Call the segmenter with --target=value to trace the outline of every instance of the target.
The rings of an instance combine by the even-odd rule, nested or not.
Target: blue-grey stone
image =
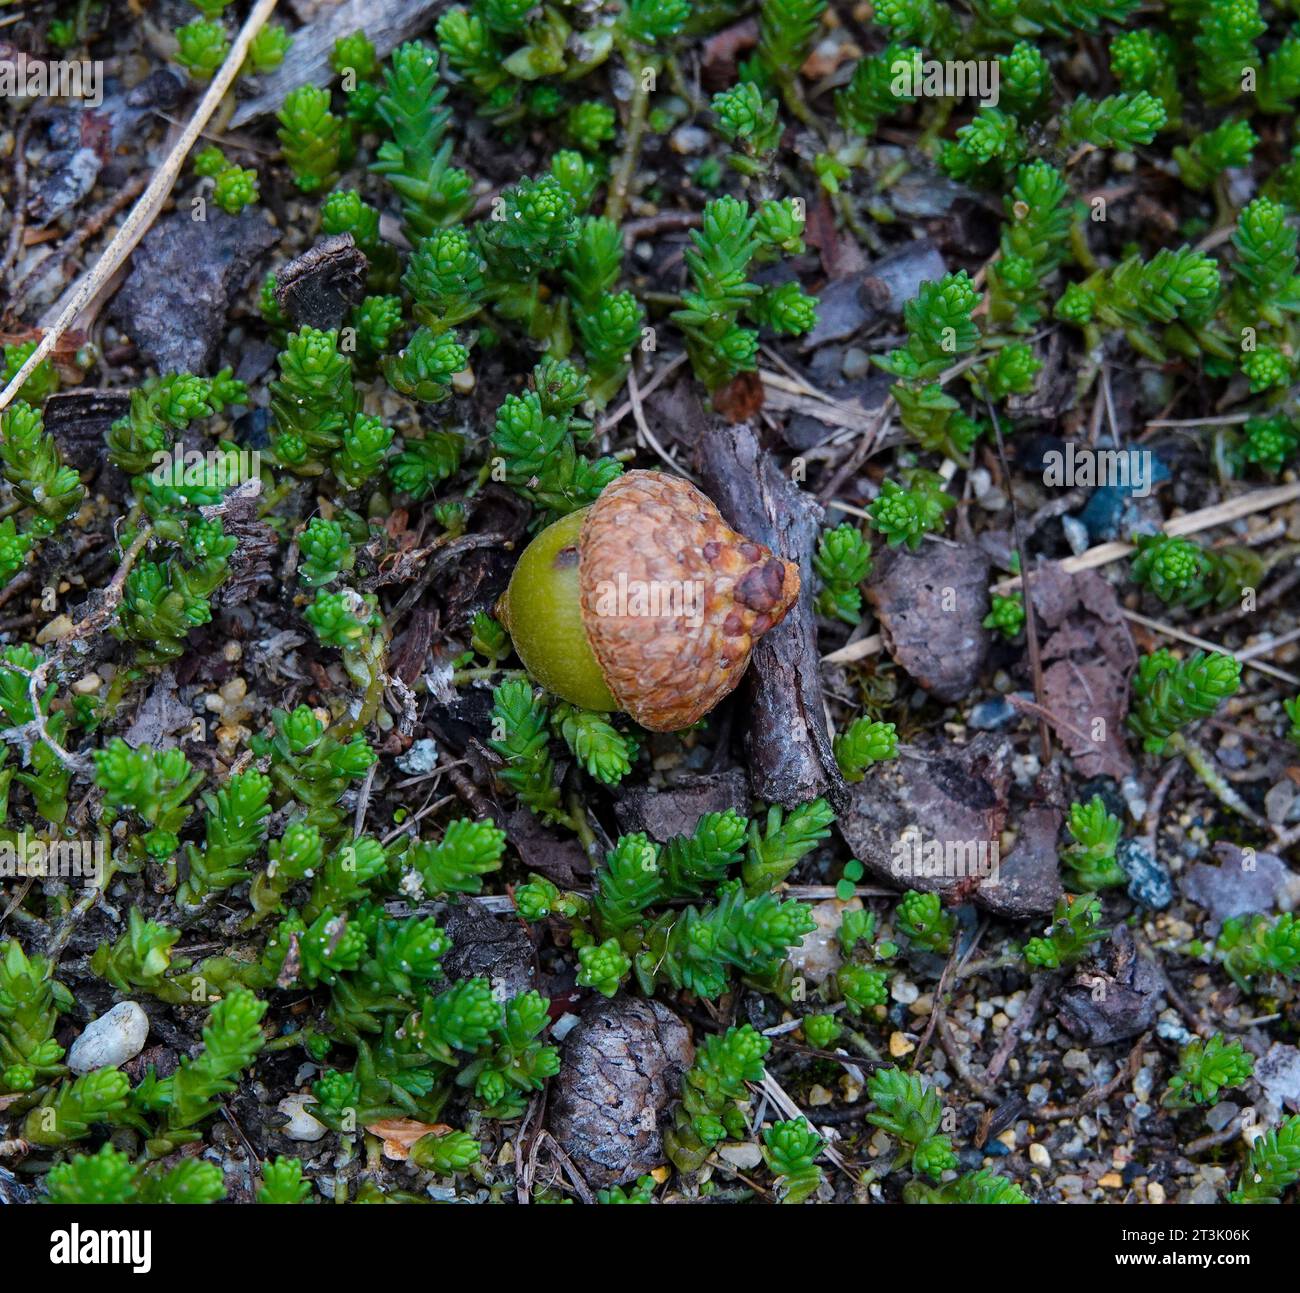
[[[1087,527],[1083,522],[1072,516],[1064,516],[1062,520],[1062,526],[1067,541],[1074,555],[1080,555],[1091,546],[1090,534]]]
[[[979,702],[971,710],[967,719],[967,726],[975,730],[998,730],[1014,720],[1018,713],[1005,697],[1001,696]]]
[[[1169,906],[1174,896],[1173,881],[1167,869],[1147,848],[1139,839],[1129,838],[1121,841],[1116,854],[1118,863],[1130,879],[1128,894],[1135,901],[1151,910],[1159,910]]]
[[[1118,485],[1105,485],[1095,488],[1078,517],[1086,527],[1093,543],[1109,542],[1124,537],[1140,522],[1139,513],[1133,505],[1135,494],[1132,486]],[[1156,455],[1152,453],[1150,469],[1151,480],[1147,484],[1148,489],[1170,478],[1170,472],[1166,464]]]

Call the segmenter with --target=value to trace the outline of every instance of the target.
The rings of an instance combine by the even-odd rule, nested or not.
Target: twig
[[[480,818],[487,820],[494,819],[494,808],[480,789],[457,767],[453,765],[448,767],[448,775],[459,796],[469,805]]]
[[[1237,1114],[1224,1128],[1218,1131],[1209,1133],[1194,1140],[1187,1145],[1184,1152],[1187,1157],[1191,1157],[1229,1142],[1238,1135],[1242,1127],[1241,1114]]]
[[[35,877],[29,875],[19,887],[17,891],[0,915],[0,926],[4,923],[11,914],[22,904],[33,885]]]
[[[997,1091],[981,1080],[973,1071],[959,1051],[946,1019],[942,1017],[938,1018],[936,1026],[942,1048],[951,1062],[959,1077],[978,1097],[988,1103],[996,1105],[999,1101]]]
[[[818,496],[823,503],[834,497],[845,482],[869,455],[882,436],[895,407],[895,402],[890,395],[881,407],[869,428],[863,432],[862,437],[853,452],[837,470]]]
[[[1271,583],[1259,593],[1254,602],[1254,610],[1258,611],[1279,600],[1300,582],[1300,564],[1290,571]],[[1189,627],[1189,631],[1200,633],[1214,629],[1233,622],[1248,613],[1244,608],[1244,599],[1228,609],[1211,616]]]
[[[1228,501],[1174,518],[1165,525],[1164,532],[1172,536],[1192,534],[1286,504],[1300,497],[1300,482],[1248,492]],[[1132,545],[1110,541],[1057,563],[1061,571],[1068,574],[1099,567],[1124,558],[1136,550]],[[823,664],[849,664],[879,652],[884,647],[880,635],[876,634],[845,646],[823,657]],[[1156,621],[1148,621],[1133,612],[1125,611],[1126,618],[1204,649],[1222,651],[1220,647]],[[1294,685],[1300,684],[1300,680],[1270,665],[1247,659],[1244,664]],[[991,591],[1004,594],[1023,586],[1025,575],[1010,576],[993,586]],[[1027,577],[1032,580],[1039,572],[1030,570]]]
[[[101,884],[90,887],[64,917],[51,939],[46,955],[50,965],[55,966],[79,924],[92,907],[98,903],[104,892],[104,888],[109,882],[109,868],[106,868]]]
[[[1141,841],[1152,856],[1156,856],[1156,843],[1160,819],[1166,797],[1182,765],[1182,759],[1176,755],[1170,760],[1156,783],[1143,816]]]
[[[770,1072],[765,1072],[764,1078],[758,1088],[790,1119],[805,1118],[810,1126],[814,1124],[816,1119],[805,1114]],[[828,1140],[821,1151],[842,1171],[847,1175],[852,1175],[845,1160]]]
[[[919,1064],[934,1032],[939,1016],[945,1008],[944,999],[949,979],[956,963],[959,950],[959,941],[955,940],[953,947],[932,997],[932,1004],[926,1026],[918,1042],[911,1067],[915,1070]]]
[[[7,278],[21,251],[25,224],[25,213],[27,193],[27,145],[32,121],[31,114],[25,114],[14,143],[11,215],[12,222],[3,261],[0,261],[0,278]],[[9,294],[8,300],[11,306],[17,295],[16,289]]]
[[[72,771],[85,772],[91,768],[90,760],[65,750],[48,734],[40,695],[47,675],[62,658],[71,643],[86,641],[94,633],[102,629],[115,611],[122,598],[126,579],[138,556],[153,534],[152,526],[144,526],[124,554],[121,564],[104,591],[98,607],[76,624],[60,641],[59,647],[52,651],[28,674],[28,700],[34,716],[31,725],[36,736]]]
[[[799,385],[767,370],[760,370],[766,409],[799,414],[813,418],[833,429],[814,448],[827,443],[841,443],[855,434],[869,437],[873,445],[881,443],[878,434],[880,409],[868,411],[861,406],[818,396],[801,389]]]
[[[1146,628],[1203,650],[1232,656],[1247,667],[1269,675],[1294,686],[1300,686],[1300,678],[1265,662],[1254,658],[1249,654],[1225,650],[1222,646],[1159,621],[1153,620],[1133,611],[1123,610],[1125,618]],[[1283,644],[1279,642],[1266,644],[1255,650],[1259,653]]]
[[[1271,824],[1253,810],[1237,793],[1224,776],[1220,774],[1214,765],[1209,754],[1184,733],[1176,732],[1169,738],[1168,749],[1182,753],[1202,782],[1222,804],[1249,822],[1262,832],[1278,834],[1279,828]]]
[[[1133,1048],[1125,1063],[1110,1082],[1089,1092],[1077,1101],[1067,1105],[1044,1105],[1034,1111],[1034,1117],[1054,1121],[1072,1120],[1090,1111],[1105,1101],[1122,1085],[1133,1080],[1139,1068],[1143,1049],[1151,1035],[1146,1032]]]
[[[125,262],[155,218],[172,187],[193,144],[235,80],[252,41],[275,7],[277,0],[258,0],[235,38],[224,63],[214,77],[189,122],[119,230],[91,270],[82,279],[53,325],[0,395],[0,411],[9,405],[33,371],[48,356],[85,306]]]
[[[1145,428],[1194,428],[1207,426],[1243,423],[1259,415],[1251,411],[1250,413],[1226,414],[1209,417],[1182,419],[1161,419],[1145,422]]]
[[[634,365],[628,369],[627,385],[634,421],[640,435],[662,461],[675,472],[698,484],[698,478],[687,468],[676,462],[663,446],[651,430],[645,418]]]
[[[556,1140],[549,1132],[543,1131],[538,1139],[544,1138],[550,1145],[553,1152],[557,1157],[583,1203],[590,1205],[595,1203],[595,1199],[589,1187],[573,1162]]]
[[[376,761],[370,765],[358,794],[358,799],[354,819],[354,837],[360,838],[364,832],[364,822],[378,765]]]
[[[1041,649],[1037,631],[1035,610],[1032,596],[1024,596],[1023,603],[1027,646],[1035,701],[1040,708],[1038,722],[1042,763],[1048,764],[1052,756],[1050,727],[1042,711],[1044,692]],[[993,426],[999,462],[1002,472],[1011,509],[1012,532],[1021,571],[1028,569],[1027,557],[1020,528],[1018,506],[1015,497],[1010,470],[1006,459],[1004,439],[998,416],[992,400],[985,394],[985,403]]]
[[[514,1143],[515,1174],[517,1199],[520,1204],[531,1203],[531,1185],[536,1163],[536,1144],[540,1131],[541,1120],[546,1101],[546,1089],[532,1097],[527,1107]],[[533,1133],[531,1147],[532,1151],[526,1164],[524,1158],[524,1148],[529,1139],[529,1126],[536,1119],[539,1129]]]
[[[1300,626],[1278,636],[1259,642],[1252,646],[1246,647],[1236,653],[1236,658],[1244,663],[1248,663],[1257,656],[1267,654],[1300,638]]]
[[[1085,744],[1099,748],[1093,738],[1057,715],[1052,711],[1036,702],[1011,694],[1006,698],[1012,708],[1035,716],[1041,721],[1046,721],[1059,730],[1066,732]]]
[[[382,837],[381,842],[385,847],[401,835],[411,833],[412,828],[422,819],[436,812],[440,809],[457,800],[458,796],[454,795],[446,795],[439,799],[425,804],[421,809],[407,818],[399,825]],[[513,902],[507,898],[509,905],[503,910],[513,910]]]
[[[667,210],[659,212],[654,215],[626,221],[622,223],[622,232],[625,244],[630,245],[640,238],[653,236],[659,233],[695,228],[701,224],[702,216],[698,211]]]
[[[1300,482],[1250,491],[1227,501],[1173,518],[1164,525],[1163,532],[1173,537],[1192,534],[1286,504],[1300,498]],[[1120,542],[1108,542],[1089,549],[1081,554],[1062,560],[1059,564],[1063,572],[1070,573],[1096,568],[1124,558],[1137,549],[1132,545]],[[993,587],[995,592],[1004,593],[1021,586],[1024,574],[1009,577]]]
[[[386,634],[393,635],[401,619],[409,609],[416,604],[448,560],[472,549],[505,542],[505,535],[495,531],[463,535],[455,539],[444,535],[435,540],[430,548],[428,557],[419,577],[403,594],[386,618],[385,628]]]
[[[685,362],[687,357],[685,352],[681,352],[655,371],[653,375],[641,390],[641,399],[645,399]],[[598,426],[598,432],[602,435],[606,434],[632,411],[632,403],[630,399],[619,406],[613,412],[602,419]]]
[[[642,140],[648,116],[649,90],[645,72],[651,69],[646,66],[633,67],[627,51],[624,58],[633,80],[633,88],[623,150],[609,186],[605,215],[616,224],[620,221],[627,203],[631,183],[639,160]]]
[[[839,887],[830,885],[791,885],[782,890],[783,896],[807,902],[814,902],[836,898],[840,892]],[[854,886],[853,896],[864,897],[897,897],[899,891],[895,888],[866,886]]]
[[[995,1084],[1013,1053],[1021,1036],[1032,1027],[1047,991],[1056,976],[1048,973],[1036,977],[1022,1004],[1020,1012],[1008,1026],[986,1070],[985,1078],[988,1083]]]
[[[960,938],[954,942],[953,954],[949,957],[933,995],[933,1004],[927,1025],[918,1042],[912,1068],[917,1067],[928,1045],[939,1018],[946,1009],[946,995],[948,979],[959,975],[977,950],[989,923],[986,917],[981,922],[965,950],[958,960],[957,953],[960,947]]]

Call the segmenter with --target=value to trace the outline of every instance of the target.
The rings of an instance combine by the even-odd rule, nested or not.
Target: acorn
[[[595,711],[624,711],[649,731],[675,731],[695,724],[738,685],[758,639],[784,618],[799,594],[798,566],[729,528],[710,499],[684,479],[640,469],[615,478],[590,506],[572,513],[543,530],[523,551],[497,609],[527,670],[544,688],[570,703]]]

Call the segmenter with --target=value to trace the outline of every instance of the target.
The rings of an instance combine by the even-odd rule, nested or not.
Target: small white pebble
[[[282,1128],[282,1132],[287,1138],[302,1142],[312,1142],[319,1141],[327,1134],[328,1128],[309,1112],[307,1106],[316,1104],[315,1098],[305,1094],[293,1094],[282,1099],[277,1106],[278,1111],[286,1115],[289,1119],[288,1123]]]
[[[919,987],[903,976],[897,976],[893,981],[890,989],[893,1000],[903,1004],[909,1004],[917,1000],[920,994]]]
[[[1050,1154],[1042,1144],[1035,1142],[1030,1145],[1028,1153],[1032,1163],[1036,1166],[1044,1169],[1050,1167],[1052,1162]]]
[[[743,1142],[738,1144],[725,1145],[717,1150],[718,1156],[732,1166],[742,1170],[757,1168],[762,1162],[762,1148],[755,1142]]]
[[[77,1074],[84,1074],[100,1068],[115,1067],[137,1056],[143,1049],[149,1030],[149,1020],[143,1009],[136,1002],[126,1001],[118,1004],[90,1023],[72,1045],[67,1056],[68,1067]]]

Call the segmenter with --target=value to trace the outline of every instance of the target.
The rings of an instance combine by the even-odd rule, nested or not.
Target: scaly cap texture
[[[631,471],[610,483],[590,509],[580,530],[579,565],[583,621],[587,637],[618,705],[649,731],[671,731],[688,727],[717,705],[740,681],[756,641],[783,618],[794,603],[800,588],[798,568],[728,527],[713,503],[689,482],[657,472]],[[627,613],[638,590],[670,596],[673,603],[652,614]],[[612,602],[621,587],[627,590],[627,606]]]

